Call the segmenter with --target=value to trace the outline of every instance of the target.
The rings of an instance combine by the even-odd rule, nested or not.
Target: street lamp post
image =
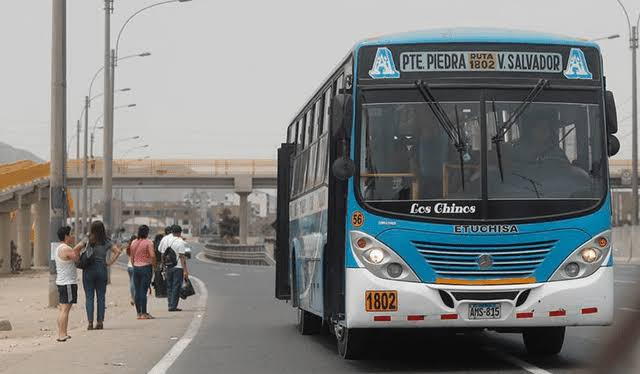
[[[98,76],[104,69],[104,67],[102,67],[96,71],[90,83],[88,94],[85,98],[83,107],[84,117],[84,143],[83,172],[82,185],[83,195],[82,199],[83,203],[82,234],[86,233],[88,230],[84,227],[88,221],[88,202],[89,204],[88,194],[88,132],[89,110],[91,102],[97,98],[104,95],[104,93],[99,94],[92,97],[91,94],[94,82]],[[150,55],[149,51],[142,53],[123,57],[121,60],[136,57],[146,57]],[[126,92],[131,91],[131,88],[123,88],[118,90],[118,92]]]
[[[611,35],[605,36],[592,39],[590,39],[590,41],[594,41],[607,40],[616,39],[620,37],[620,35],[618,34],[613,34]]]
[[[127,150],[123,153],[122,158],[123,159],[130,153],[135,150],[147,148],[150,146],[147,144],[144,145],[132,147]]]
[[[115,82],[115,70],[119,48],[120,39],[125,28],[134,17],[147,10],[164,4],[188,2],[192,0],[171,0],[155,3],[140,9],[131,15],[124,23],[120,29],[117,36],[115,49],[111,49],[110,42],[110,15],[113,10],[113,0],[105,0],[105,65],[104,83],[106,95],[104,103],[105,122],[104,137],[103,141],[104,147],[103,189],[104,197],[104,215],[103,220],[109,232],[111,229],[112,219],[111,214],[112,182],[113,144],[114,118],[113,89]]]
[[[637,19],[635,26],[632,26],[628,12],[620,0],[616,0],[622,8],[626,18],[628,26],[630,47],[632,54],[632,199],[633,203],[632,216],[632,224],[637,227],[638,223],[638,211],[639,207],[638,196],[638,144],[637,121],[637,78],[636,55],[638,47],[638,25],[640,22],[640,14]]]

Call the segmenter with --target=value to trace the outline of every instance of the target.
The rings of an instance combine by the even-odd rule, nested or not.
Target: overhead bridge
[[[113,165],[113,188],[195,188],[218,189],[231,189],[240,192],[255,189],[266,189],[277,188],[277,165],[275,160],[178,160],[114,160]],[[90,188],[102,188],[103,160],[97,159],[89,161],[87,182]],[[82,185],[83,169],[83,160],[69,160],[67,170],[68,187],[78,187]]]
[[[277,185],[277,165],[275,160],[189,160],[168,159],[164,160],[113,160],[113,188],[184,188],[221,189],[232,190],[240,196],[240,240],[245,244],[248,230],[248,195],[255,189],[275,189]],[[0,165],[0,274],[9,272],[11,258],[9,242],[11,221],[17,224],[17,240],[18,253],[22,258],[22,268],[27,269],[33,266],[47,266],[49,258],[49,185],[50,167],[49,163],[37,163],[30,161],[20,161],[12,163]],[[67,162],[66,174],[67,188],[77,188],[82,186],[84,171],[84,160],[71,160]],[[104,163],[102,159],[93,159],[88,162],[87,173],[87,187],[93,189],[101,189]],[[33,227],[34,235],[34,249],[32,258],[30,235]],[[74,210],[73,204],[69,200],[70,212]]]

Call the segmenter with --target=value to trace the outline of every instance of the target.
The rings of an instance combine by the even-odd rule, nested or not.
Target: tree
[[[231,215],[230,209],[226,208],[219,214],[219,234],[222,239],[230,240],[239,235],[239,218]]]

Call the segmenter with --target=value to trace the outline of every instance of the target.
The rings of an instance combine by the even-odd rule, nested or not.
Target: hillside
[[[31,160],[37,162],[43,162],[43,160],[39,158],[31,152],[21,149],[13,147],[5,143],[0,142],[0,164],[14,162],[20,160]]]

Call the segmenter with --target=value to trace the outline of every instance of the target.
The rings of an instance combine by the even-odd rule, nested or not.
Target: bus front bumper
[[[348,328],[436,328],[443,327],[476,328],[511,328],[541,326],[594,326],[611,324],[613,317],[613,267],[602,267],[589,277],[573,280],[517,285],[477,286],[466,286],[418,283],[388,280],[377,277],[364,268],[346,268],[346,324]],[[452,296],[453,307],[448,307],[441,296],[440,289],[450,295],[454,292],[476,293],[485,292],[501,293],[512,291],[520,292],[530,290],[525,302],[516,307],[517,299],[481,300],[466,299],[458,300]],[[365,292],[397,290],[397,311],[366,312],[365,307]],[[471,319],[469,313],[471,304],[492,303],[500,305],[500,319]]]

